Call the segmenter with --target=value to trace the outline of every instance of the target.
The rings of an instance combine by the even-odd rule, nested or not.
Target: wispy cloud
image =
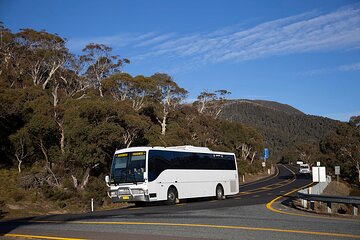
[[[346,72],[360,71],[360,63],[353,63],[355,64],[343,65],[338,68],[339,71]]]
[[[306,76],[304,77],[311,76],[309,77],[314,76],[328,74],[336,71],[334,70],[336,69],[326,68],[322,68],[320,69],[314,69],[302,72],[299,73],[300,76]]]
[[[146,41],[150,41],[151,39],[156,38],[156,34],[152,32],[151,33],[147,33],[143,34],[139,33],[124,33],[118,34],[111,36],[91,37],[87,38],[73,38],[68,40],[67,45],[70,49],[74,51],[78,51],[85,47],[87,44],[92,43],[96,43],[105,44],[112,47],[116,47],[119,48],[140,43],[145,43]]]
[[[303,72],[300,72],[299,75],[304,76],[312,76],[329,74],[339,72],[353,72],[360,71],[360,62],[356,62],[358,63],[346,64],[348,65],[342,65],[337,67],[331,68],[325,68],[315,69]]]
[[[174,32],[169,34],[165,34],[153,37],[153,38],[146,39],[145,41],[139,43],[134,45],[136,47],[144,47],[161,42],[162,42],[171,38],[175,36]]]
[[[219,31],[206,34],[192,34],[165,41],[152,47],[149,52],[136,56],[140,59],[156,56],[189,58],[196,62],[209,63],[215,63],[227,61],[245,61],[275,55],[281,55],[314,51],[329,50],[360,47],[360,4],[354,4],[326,14],[318,14],[315,12],[310,12],[298,15],[266,22],[245,30],[229,32],[229,30],[223,32]]]
[[[125,47],[133,50],[133,56],[129,58],[138,62],[156,57],[166,59],[171,69],[182,64],[182,68],[193,68],[208,64],[213,64],[221,62],[239,62],[279,55],[319,51],[360,49],[360,3],[355,3],[328,13],[321,13],[314,11],[265,22],[249,28],[241,29],[239,25],[215,30],[211,32],[182,34],[168,33],[122,34],[114,36],[86,40],[86,42],[99,42],[119,47]],[[68,45],[75,46],[84,45],[85,39],[71,39]],[[359,65],[351,67],[343,67],[341,71],[357,71]]]

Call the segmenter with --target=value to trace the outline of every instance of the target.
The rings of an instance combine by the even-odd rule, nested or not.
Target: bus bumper
[[[126,202],[149,202],[150,200],[149,195],[141,194],[131,195],[118,195],[117,191],[111,191],[110,190],[109,195],[113,203]]]

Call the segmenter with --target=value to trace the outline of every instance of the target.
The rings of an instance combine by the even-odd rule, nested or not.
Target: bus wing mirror
[[[106,185],[109,186],[110,178],[107,174],[105,177],[105,179]]]

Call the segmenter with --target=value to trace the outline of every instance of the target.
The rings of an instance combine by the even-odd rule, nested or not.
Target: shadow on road
[[[64,214],[30,217],[8,220],[0,220],[0,236],[11,232],[19,228],[32,225],[45,224],[62,224],[75,221],[96,221],[100,219],[108,219],[121,218],[129,220],[130,219],[151,216],[151,218],[157,218],[159,219],[165,217],[170,214],[179,213],[179,217],[184,218],[184,210],[205,209],[212,208],[214,203],[210,201],[210,198],[201,198],[197,199],[193,199],[185,201],[181,201],[181,203],[194,203],[187,205],[186,209],[183,207],[179,207],[176,205],[167,206],[162,202],[156,202],[148,204],[142,208],[137,207],[133,205],[126,208],[123,208],[75,214]],[[218,201],[219,205],[214,207],[224,207],[227,201]]]
[[[9,213],[1,210],[0,211],[0,220],[6,216],[6,214],[7,214]]]
[[[231,207],[237,207],[241,205],[247,205],[262,204],[272,199],[275,195],[269,196],[265,199],[258,198],[260,202],[255,201],[250,195],[242,197],[241,201],[234,198],[223,201],[208,201],[210,198],[190,199],[182,202],[190,203],[192,204],[179,205],[182,207],[176,206],[164,206],[163,203],[155,203],[150,205],[150,207],[140,208],[133,206],[126,208],[84,213],[76,214],[65,214],[41,216],[22,218],[14,220],[0,220],[0,235],[8,233],[15,230],[15,229],[30,225],[39,224],[62,224],[74,221],[94,221],[107,218],[109,220],[117,218],[130,219],[135,218],[151,216],[151,218],[160,218],[167,215],[177,213],[179,217],[183,218],[186,211],[202,210],[205,209]],[[278,181],[279,182],[285,179],[291,179],[295,177],[284,168],[280,166],[279,170],[280,172],[278,178],[271,179],[268,184],[273,184]],[[288,206],[292,206],[292,200],[297,196],[282,196],[285,198],[281,203]],[[1,211],[0,219],[4,217],[6,213]],[[258,188],[257,184],[253,184],[251,188]],[[263,181],[260,185],[267,185]],[[301,187],[303,181],[300,181]]]
[[[289,207],[293,208],[294,206],[294,201],[298,198],[295,194],[295,196],[283,196],[285,195],[281,196],[285,199],[281,202],[281,204],[286,206]]]

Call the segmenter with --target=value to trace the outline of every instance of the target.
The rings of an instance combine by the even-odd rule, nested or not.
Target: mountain
[[[240,99],[238,100],[229,100],[226,104],[221,114],[221,117],[230,121],[239,122],[253,127],[259,131],[263,136],[267,147],[269,147],[271,155],[275,160],[279,160],[284,152],[288,149],[292,149],[304,143],[309,143],[317,145],[319,141],[331,131],[335,131],[338,121],[323,117],[318,116],[308,115],[289,105],[271,101],[259,100],[252,100]]]

